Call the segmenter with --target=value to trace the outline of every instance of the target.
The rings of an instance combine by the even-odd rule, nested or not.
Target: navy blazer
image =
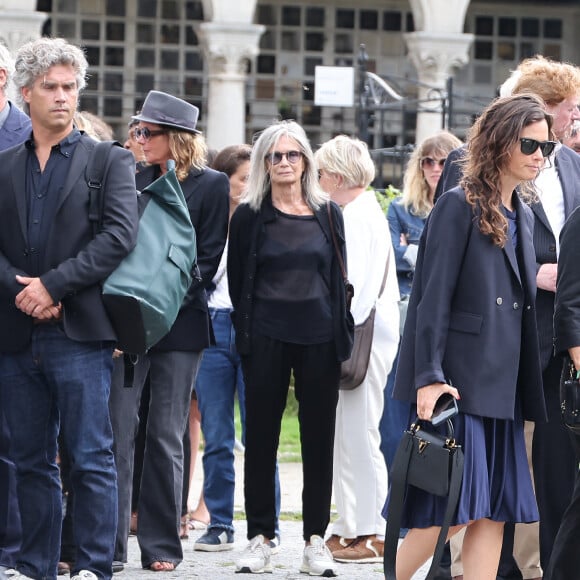
[[[219,265],[220,260],[226,242],[229,216],[229,180],[225,174],[208,168],[202,170],[192,169],[184,181],[180,182],[196,234],[198,277],[194,278],[175,321],[169,333],[154,346],[152,350],[173,351],[201,351],[212,343],[213,335],[208,312],[206,290],[210,285]],[[136,176],[137,189],[143,190],[160,175],[159,165],[144,167]]]
[[[568,218],[574,209],[580,205],[580,156],[568,147],[562,145],[555,156],[555,163],[561,183],[563,193],[565,217]],[[536,299],[536,312],[539,335],[540,353],[542,369],[546,368],[553,354],[553,334],[554,292],[538,289]],[[557,263],[556,241],[541,202],[531,204],[534,217],[533,240],[536,257],[536,272],[543,263]],[[445,191],[458,185],[461,178],[461,165],[457,162],[464,157],[467,146],[463,145],[450,153],[448,157],[435,194],[435,200]]]
[[[525,214],[530,210],[514,196],[517,216],[519,264],[510,238],[502,249],[480,232],[472,207],[467,202],[461,187],[446,192],[435,205],[423,232],[401,348],[394,393],[395,398],[416,403],[416,389],[435,382],[446,382],[454,385],[460,393],[459,407],[462,412],[482,416],[503,419],[514,419],[516,390],[522,403],[524,417],[531,420],[545,420],[545,414],[534,303],[536,287],[535,278],[535,259],[529,222]]]
[[[136,240],[138,223],[134,160],[130,152],[119,147],[113,147],[106,163],[103,181],[103,228],[97,235],[93,237],[93,227],[88,214],[88,188],[85,171],[95,141],[84,134],[76,147],[70,163],[70,169],[61,190],[53,193],[58,196],[57,209],[41,259],[41,281],[55,302],[63,302],[63,330],[72,339],[80,341],[115,341],[116,336],[102,302],[100,284],[133,248]],[[26,168],[28,149],[24,143],[0,153],[0,181],[2,188],[0,199],[0,321],[0,352],[15,352],[24,348],[30,342],[34,320],[15,307],[15,298],[23,287],[15,281],[16,274],[27,276],[31,270],[29,261],[30,251],[27,236]]]
[[[0,129],[0,150],[4,150],[24,142],[31,135],[31,123],[30,118],[12,103],[8,102],[10,110],[5,122]]]

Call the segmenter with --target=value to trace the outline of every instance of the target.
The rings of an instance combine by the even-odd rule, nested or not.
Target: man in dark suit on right
[[[547,569],[555,538],[564,514],[572,495],[576,473],[578,468],[573,447],[561,416],[559,388],[563,362],[561,357],[553,354],[553,320],[560,232],[566,219],[580,203],[580,157],[566,146],[558,145],[553,159],[541,172],[535,182],[540,201],[531,205],[534,216],[534,243],[537,267],[537,288],[536,307],[545,399],[548,418],[547,423],[536,423],[533,436],[532,455],[536,496],[540,515],[540,559],[543,570]],[[580,118],[580,69],[568,64],[550,61],[540,57],[525,60],[518,68],[520,74],[513,87],[513,93],[534,92],[544,100],[547,110],[554,115],[553,131],[557,139],[562,140],[570,129],[573,121]]]
[[[9,433],[3,410],[3,406],[0,400],[0,573],[13,568],[16,563],[16,557],[20,544],[21,526],[16,494],[15,468],[9,456]],[[7,48],[0,44],[0,151],[25,141],[30,133],[31,123],[29,117],[8,100],[7,91],[14,68],[14,62]]]

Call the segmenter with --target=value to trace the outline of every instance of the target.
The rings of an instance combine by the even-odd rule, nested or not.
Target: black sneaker
[[[194,545],[194,550],[210,552],[225,551],[232,550],[234,547],[234,533],[222,528],[209,528],[201,537],[197,539]]]

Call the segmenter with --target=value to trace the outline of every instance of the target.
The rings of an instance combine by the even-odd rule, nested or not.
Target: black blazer
[[[276,220],[276,215],[271,200],[271,196],[267,194],[259,211],[255,211],[246,204],[241,204],[233,214],[230,225],[227,268],[229,291],[234,311],[232,317],[236,333],[236,346],[240,354],[247,355],[251,353],[252,304],[257,263],[257,254],[263,229],[263,224]],[[331,309],[333,318],[334,338],[338,362],[349,358],[352,348],[354,323],[350,313],[347,309],[344,282],[333,244],[327,208],[325,205],[316,211],[315,215],[328,242],[332,246],[331,283]],[[344,223],[340,209],[334,202],[330,202],[334,230],[343,259],[346,265],[346,250],[344,232]]]
[[[421,241],[397,370],[394,397],[416,403],[416,389],[435,382],[450,382],[458,389],[461,397],[459,407],[462,412],[501,419],[514,419],[516,389],[522,402],[525,419],[545,420],[545,413],[534,306],[535,290],[535,259],[529,222],[525,215],[529,210],[516,196],[519,264],[510,238],[502,250],[480,232],[473,211],[460,187],[446,192],[435,205],[425,227]]]
[[[468,147],[465,144],[453,150],[448,154],[443,171],[438,182],[434,195],[434,201],[436,202],[443,193],[448,190],[458,186],[462,176],[462,169],[461,162],[465,155]]]
[[[563,192],[565,217],[568,218],[574,209],[580,205],[580,156],[568,147],[562,145],[555,157],[555,163]],[[536,303],[542,369],[546,368],[554,352],[553,337],[554,333],[553,328],[554,305],[555,293],[538,289]],[[541,203],[531,204],[535,222],[533,236],[536,255],[537,269],[544,263],[557,263],[556,241]]]
[[[102,301],[100,284],[118,265],[135,245],[138,222],[133,156],[128,151],[118,147],[113,148],[106,164],[102,185],[104,192],[103,223],[102,230],[94,237],[88,214],[88,188],[85,171],[95,141],[84,134],[76,147],[63,188],[58,193],[58,206],[43,254],[40,273],[31,272],[27,239],[27,203],[25,197],[26,163],[28,150],[24,144],[0,152],[0,181],[2,188],[0,199],[0,321],[0,351],[13,352],[20,350],[29,343],[34,319],[16,308],[14,301],[22,286],[15,281],[15,274],[39,276],[55,303],[62,302],[64,332],[72,339],[82,341],[115,341],[116,336],[108,318]]]
[[[556,354],[565,354],[570,347],[580,346],[580,207],[572,212],[562,230],[560,238],[561,246],[558,267],[557,290],[555,296],[554,325],[554,345]]]
[[[226,243],[229,213],[229,180],[225,174],[208,168],[201,170],[192,170],[184,181],[180,182],[188,207],[191,220],[196,232],[198,277],[194,278],[182,305],[177,318],[169,333],[154,346],[152,350],[173,351],[201,351],[212,343],[213,335],[208,314],[206,290],[211,283],[216,272]],[[143,190],[160,175],[159,165],[144,167],[136,176],[137,189]]]

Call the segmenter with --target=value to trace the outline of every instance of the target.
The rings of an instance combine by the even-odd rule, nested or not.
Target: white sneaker
[[[258,535],[251,539],[249,543],[240,556],[236,563],[236,573],[273,573],[273,568],[270,560],[271,554],[271,550],[268,544],[264,544],[264,535]]]
[[[337,569],[330,551],[321,537],[317,535],[312,535],[310,539],[310,545],[305,547],[302,564],[300,568],[300,573],[306,573],[312,576],[332,577],[337,576]]]
[[[0,578],[7,578],[10,580],[25,580],[23,579],[33,580],[32,578],[21,573],[14,569],[9,569],[5,571],[3,576],[0,576]]]
[[[78,574],[72,577],[71,580],[98,580],[98,578],[93,572],[86,570],[81,570]]]
[[[268,542],[271,551],[271,555],[274,555],[279,553],[281,548],[280,543],[280,536],[276,535],[275,537]]]

